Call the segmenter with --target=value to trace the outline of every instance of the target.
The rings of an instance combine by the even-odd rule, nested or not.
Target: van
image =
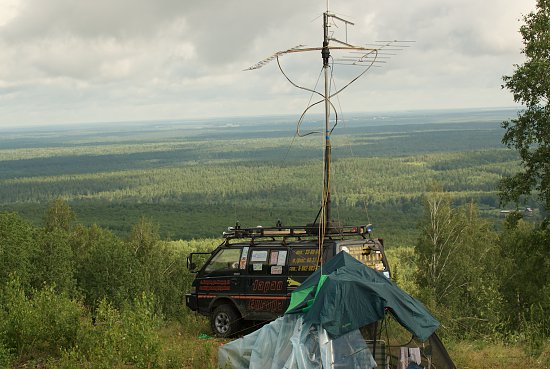
[[[314,226],[299,227],[241,228],[237,225],[228,229],[224,236],[224,242],[210,253],[191,253],[187,259],[188,269],[196,274],[190,293],[186,295],[186,306],[192,310],[209,317],[212,331],[216,336],[227,337],[235,335],[248,323],[270,321],[284,314],[290,302],[290,294],[313,272],[325,262],[340,252],[345,251],[368,266],[379,271],[389,278],[390,271],[384,252],[383,240],[370,237],[372,226],[344,227],[333,227],[328,229],[321,246],[318,241],[318,228]],[[198,270],[193,258],[201,254],[207,254],[207,261]]]

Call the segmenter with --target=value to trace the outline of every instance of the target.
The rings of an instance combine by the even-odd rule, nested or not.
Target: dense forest
[[[69,368],[209,368],[215,365],[216,347],[225,341],[209,337],[208,322],[187,310],[182,302],[193,277],[185,268],[185,256],[192,251],[212,250],[220,241],[221,231],[238,221],[244,225],[303,224],[313,221],[319,207],[322,162],[319,137],[295,138],[291,117],[263,117],[246,119],[97,125],[87,127],[4,131],[0,143],[0,368],[26,367]],[[517,114],[511,110],[474,110],[351,116],[334,134],[334,217],[347,224],[374,223],[376,236],[384,237],[396,284],[424,301],[442,323],[441,334],[459,368],[550,367],[549,279],[547,254],[540,252],[549,242],[549,233],[537,226],[546,214],[537,198],[526,197],[521,207],[504,218],[500,209],[516,210],[515,205],[499,203],[498,180],[521,169],[518,153],[502,145],[501,121]],[[480,366],[471,366],[475,356],[481,357]]]
[[[224,229],[238,221],[249,226],[274,224],[279,219],[286,224],[304,224],[312,221],[319,208],[322,169],[321,154],[322,147],[317,137],[295,138],[292,116],[228,121],[174,122],[80,128],[76,130],[56,130],[4,132],[0,145],[0,209],[18,212],[37,224],[48,202],[59,197],[68,201],[83,224],[96,224],[122,235],[130,232],[130,225],[144,215],[159,223],[163,238],[184,239],[219,236]],[[344,222],[373,223],[379,234],[395,245],[412,245],[410,234],[416,232],[415,220],[421,212],[421,196],[435,182],[453,194],[455,204],[476,201],[485,217],[498,217],[497,182],[502,175],[513,173],[519,167],[517,154],[500,143],[502,135],[500,121],[513,115],[514,111],[473,111],[412,113],[383,116],[357,115],[343,122],[334,135],[333,194],[336,215]],[[529,207],[538,208],[535,203],[527,203]]]

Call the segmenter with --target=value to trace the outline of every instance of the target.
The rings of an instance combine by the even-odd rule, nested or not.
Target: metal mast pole
[[[330,209],[331,205],[330,192],[330,169],[331,153],[330,130],[330,90],[329,83],[330,79],[329,70],[329,60],[330,56],[328,26],[329,28],[329,14],[327,10],[324,14],[323,20],[324,34],[322,53],[324,76],[325,123],[325,137],[324,160],[323,200],[323,216],[321,225],[324,233],[326,232],[327,227],[330,227]]]

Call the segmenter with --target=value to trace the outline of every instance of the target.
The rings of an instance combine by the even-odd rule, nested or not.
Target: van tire
[[[215,335],[219,337],[230,337],[236,334],[239,330],[241,325],[241,321],[239,313],[234,309],[234,307],[228,304],[222,304],[214,309],[210,317],[211,328]]]

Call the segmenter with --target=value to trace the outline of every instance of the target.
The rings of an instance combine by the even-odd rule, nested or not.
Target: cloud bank
[[[61,0],[0,0],[0,127],[102,121],[176,119],[286,113],[300,114],[310,96],[292,88],[279,73],[275,63],[250,73],[242,70],[275,52],[300,44],[319,46],[322,40],[322,18],[325,2],[309,0],[268,2],[255,0],[223,1],[156,0],[96,0],[92,2]],[[391,57],[383,67],[375,69],[340,97],[343,111],[372,111],[445,108],[508,106],[513,104],[510,94],[500,89],[502,75],[512,73],[514,63],[521,63],[520,17],[535,9],[535,1],[471,0],[430,0],[381,2],[352,0],[344,2],[331,1],[331,10],[355,23],[348,31],[350,40],[355,43],[383,40],[415,40],[413,45]],[[285,56],[282,61],[289,73],[310,87],[314,86],[320,67],[320,55],[303,58]]]

